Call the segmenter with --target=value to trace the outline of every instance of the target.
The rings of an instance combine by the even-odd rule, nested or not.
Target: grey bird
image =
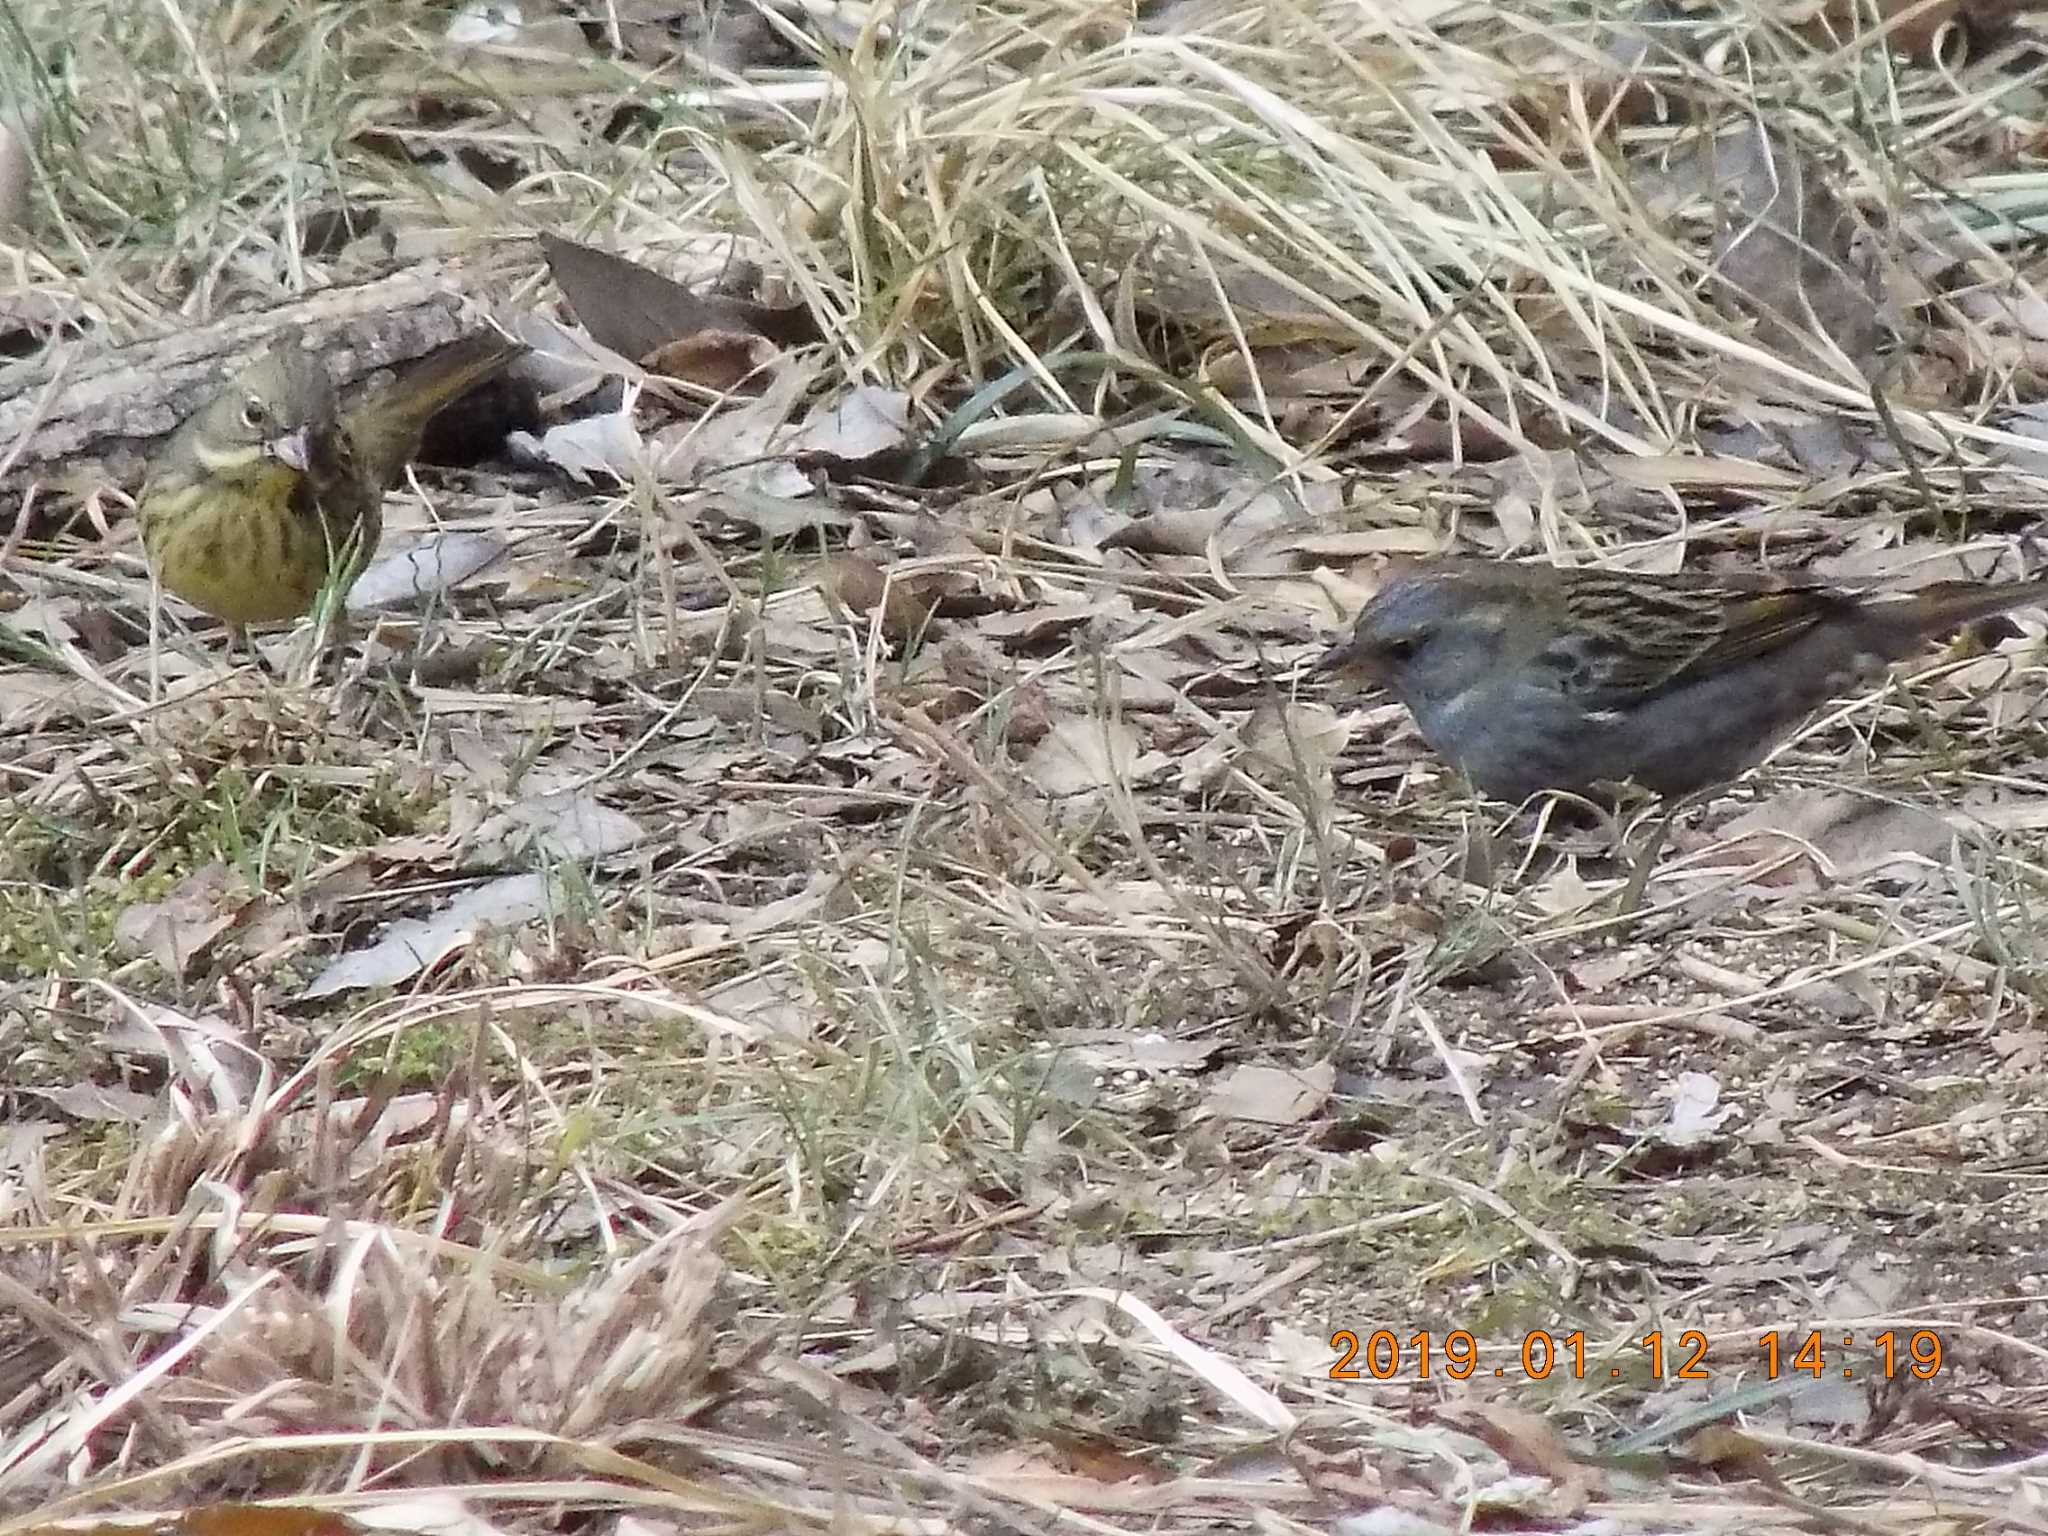
[[[1737,777],[1848,684],[1958,628],[2015,607],[2048,601],[2048,577],[1998,584],[1945,581],[1901,592],[1855,591],[1808,582],[1686,574],[1656,575],[1445,558],[1418,563],[1388,580],[1358,615],[1353,634],[1322,657],[1316,670],[1361,676],[1390,690],[1409,708],[1424,739],[1486,795],[1517,802],[1545,789],[1584,793],[1596,784],[1632,781],[1664,796],[1678,796]]]

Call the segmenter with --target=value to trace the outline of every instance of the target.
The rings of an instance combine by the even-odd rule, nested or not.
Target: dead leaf
[[[1562,1508],[1576,1510],[1583,1505],[1589,1493],[1601,1484],[1600,1472],[1580,1462],[1555,1424],[1536,1411],[1497,1399],[1471,1405],[1454,1416],[1496,1451],[1517,1471],[1547,1478],[1556,1485]]]
[[[687,55],[689,70],[708,70],[713,77],[739,78],[756,69],[790,66],[795,60],[787,37],[768,17],[749,8],[702,4],[700,0],[607,0],[605,12],[628,56],[646,65],[662,65]],[[835,27],[830,16],[821,14],[808,22],[822,35],[845,34],[836,46],[851,48],[859,30],[843,22]]]
[[[1548,918],[1562,918],[1582,911],[1600,898],[1603,891],[1588,884],[1580,873],[1577,858],[1568,858],[1547,878],[1531,887],[1528,896],[1534,907]]]
[[[2037,1072],[2048,1057],[2048,1045],[2037,1030],[2030,1027],[2017,1031],[2002,1031],[1990,1037],[1989,1044],[2003,1066],[2016,1076]]]
[[[1502,104],[1496,117],[1502,132],[1488,152],[1497,165],[1510,169],[1546,169],[1554,163],[1581,163],[1620,129],[1652,118],[1657,110],[1658,98],[1654,89],[1640,77],[1606,78],[1576,75],[1529,86]]]
[[[1710,454],[1615,455],[1596,456],[1598,465],[1623,484],[1647,490],[1739,494],[1762,491],[1790,494],[1806,485],[1806,476],[1757,461]]]
[[[1749,843],[1748,856],[1761,863],[1803,846],[1817,854],[1830,879],[1854,879],[1904,861],[1918,866],[1945,853],[1958,831],[1948,820],[1925,809],[1844,791],[1799,789],[1773,798],[1721,827],[1720,836],[1735,845]],[[1808,858],[1764,876],[1772,885],[1817,886],[1822,874]]]
[[[445,41],[457,48],[511,45],[521,38],[521,18],[518,6],[485,3],[473,3],[465,6],[450,18],[444,33]]]
[[[1133,730],[1122,721],[1096,717],[1070,717],[1056,721],[1019,766],[1021,774],[1050,798],[1069,801],[1097,799],[1116,783],[1128,781],[1140,747]]]
[[[66,1116],[84,1122],[140,1124],[147,1120],[157,1106],[155,1096],[113,1085],[79,1083],[65,1088],[31,1090]]]
[[[249,1103],[265,1068],[247,1030],[214,1014],[186,1014],[160,1005],[145,1005],[102,1030],[102,1042],[107,1049],[167,1062],[187,1090],[221,1113],[240,1113]]]
[[[1157,1036],[1134,1037],[1117,1031],[1072,1030],[1059,1032],[1054,1041],[1060,1050],[1100,1072],[1155,1072],[1192,1071],[1204,1066],[1224,1042],[1214,1039],[1194,1041],[1169,1039]]]
[[[1723,1123],[1738,1112],[1735,1105],[1716,1107],[1719,1099],[1719,1084],[1711,1075],[1697,1072],[1680,1072],[1667,1091],[1671,1104],[1667,1119],[1655,1129],[1656,1138],[1672,1148],[1691,1148],[1708,1141]]]
[[[395,985],[439,963],[442,959],[472,942],[481,930],[510,928],[550,913],[557,906],[547,874],[523,874],[490,881],[456,896],[428,919],[405,919],[390,924],[371,945],[337,956],[300,995],[309,1001],[350,989]]]
[[[544,232],[538,237],[551,273],[578,321],[602,344],[631,359],[642,362],[681,339],[709,332],[760,336],[783,348],[807,345],[820,337],[808,311],[800,307],[776,309],[717,294],[698,294],[646,266],[605,251]]]
[[[1238,554],[1263,536],[1280,531],[1296,531],[1297,510],[1286,496],[1274,491],[1263,491],[1246,498],[1236,497],[1199,506],[1165,507],[1133,521],[1102,539],[1101,547],[1157,555],[1206,556],[1213,540],[1218,553],[1226,557]]]
[[[1779,1480],[1770,1458],[1769,1451],[1752,1436],[1731,1425],[1718,1424],[1707,1426],[1693,1434],[1684,1444],[1685,1454],[1700,1465],[1719,1468],[1756,1479],[1770,1486],[1779,1486]]]
[[[819,455],[851,462],[866,460],[885,452],[902,448],[907,442],[910,423],[910,398],[905,392],[865,384],[814,406],[784,448],[793,455]]]
[[[778,970],[748,974],[710,989],[703,996],[703,1004],[722,1022],[725,1028],[739,1038],[752,1042],[772,1037],[793,1041],[810,1040],[817,1028],[820,1016],[801,978],[789,972]]]
[[[625,404],[617,411],[590,416],[550,427],[537,438],[524,430],[506,434],[506,447],[529,462],[556,467],[580,483],[589,484],[600,473],[622,482],[631,481],[638,465],[645,460],[645,444],[634,419],[630,390]]]
[[[646,833],[632,818],[602,803],[593,792],[587,789],[533,795],[479,824],[469,836],[469,862],[493,865],[541,854],[553,859],[581,860],[597,858],[631,849],[645,840]]]
[[[1576,997],[1596,997],[1622,980],[1653,968],[1655,960],[1640,948],[1606,950],[1575,961],[1562,968],[1560,973]]]
[[[651,351],[642,361],[649,372],[722,394],[737,391],[758,380],[777,354],[772,344],[760,337],[741,331],[703,330],[667,343]]]
[[[925,580],[884,571],[878,563],[865,555],[847,552],[820,561],[813,578],[823,594],[852,614],[865,618],[880,608],[883,632],[897,638],[917,633],[929,622],[936,600],[933,581],[940,573],[924,572]]]
[[[1882,584],[1886,590],[1908,590],[1938,581],[1988,582],[2023,578],[2027,573],[2015,547],[1986,550],[1931,547],[1925,542],[1906,543],[1901,527],[1887,520],[1861,530],[1844,550],[1815,558],[1807,568],[1815,577],[1851,585]]]
[[[1853,1380],[1834,1375],[1802,1381],[1783,1403],[1786,1418],[1797,1424],[1825,1426],[1838,1432],[1866,1431],[1871,1421],[1874,1399],[1865,1381],[1876,1374],[1878,1362],[1873,1355],[1851,1364],[1845,1353],[1827,1361],[1828,1366],[1847,1367],[1856,1371]]]
[[[818,376],[820,362],[807,354],[800,357],[784,356],[772,366],[759,396],[726,405],[699,420],[676,423],[657,432],[649,444],[649,459],[665,484],[696,485],[713,479],[716,489],[792,499],[815,493],[810,475],[787,459],[787,444],[793,433],[789,419]]]
[[[1296,539],[1293,547],[1305,556],[1330,562],[1356,560],[1375,555],[1408,555],[1431,556],[1442,552],[1442,540],[1435,532],[1423,526],[1390,526],[1338,533],[1308,532]]]
[[[1056,1458],[1067,1470],[1100,1483],[1113,1484],[1133,1481],[1154,1484],[1171,1481],[1170,1473],[1097,1439],[1079,1439],[1056,1446]]]
[[[636,361],[600,344],[581,327],[562,324],[543,314],[528,311],[502,315],[499,322],[532,350],[521,360],[520,372],[549,398],[557,412],[584,399],[618,379],[640,385],[647,375]]]
[[[1242,766],[1255,781],[1288,796],[1306,793],[1315,805],[1326,807],[1334,802],[1334,769],[1352,735],[1355,722],[1322,703],[1262,701],[1240,730],[1245,756]]]
[[[1833,51],[1847,46],[1880,30],[1888,47],[1911,57],[1932,60],[1942,33],[1964,8],[1960,0],[1874,0],[1827,0],[1817,15],[1796,27],[1799,35],[1815,48]],[[1967,8],[1977,13],[1989,9],[1981,0]],[[1989,18],[1975,17],[1981,25]]]
[[[1206,1095],[1205,1105],[1214,1115],[1275,1125],[1295,1125],[1320,1112],[1334,1088],[1335,1068],[1328,1062],[1301,1069],[1286,1069],[1252,1065],[1239,1066]]]
[[[821,495],[778,495],[741,486],[712,492],[698,504],[700,509],[752,527],[767,539],[789,539],[797,534],[850,527],[854,520],[851,514]],[[772,466],[754,466],[758,469],[781,469],[803,478],[793,465],[784,463]]]
[[[216,860],[184,878],[159,902],[134,904],[124,909],[115,922],[115,938],[129,953],[149,955],[168,977],[183,978],[189,966],[242,917],[250,903],[250,889],[241,875]]]
[[[177,1516],[170,1528],[180,1536],[361,1536],[366,1527],[338,1512],[283,1505],[218,1504],[187,1509]]]
[[[821,870],[810,879],[802,890],[743,912],[734,913],[729,934],[736,939],[752,939],[796,924],[815,920],[824,921],[838,911],[850,909],[843,880],[838,870]]]
[[[975,627],[980,634],[995,639],[1012,640],[1027,648],[1053,644],[1073,630],[1107,617],[1135,624],[1136,610],[1130,599],[1121,593],[1100,600],[1024,607],[1010,612],[999,612],[981,619]]]
[[[1766,130],[1759,120],[1714,142],[1711,177],[1724,218],[1714,242],[1715,270],[1725,292],[1760,318],[1759,339],[1802,361],[1817,362],[1833,376],[1873,377],[1878,366],[1878,347],[1888,334],[1886,297],[1876,263],[1878,253],[1860,219],[1833,193],[1829,172],[1791,136]]]
[[[353,614],[408,604],[457,588],[504,557],[512,547],[507,539],[491,532],[453,531],[429,535],[411,548],[381,555],[363,571],[347,596],[346,607]]]

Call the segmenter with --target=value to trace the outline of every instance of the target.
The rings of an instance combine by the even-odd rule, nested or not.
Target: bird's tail
[[[416,453],[426,426],[438,412],[502,371],[529,348],[495,330],[486,330],[455,340],[405,365],[376,375],[352,388],[344,398],[342,411],[366,470],[382,486],[393,484]]]
[[[2048,575],[2024,580],[1992,584],[1963,581],[1940,582],[1877,599],[1867,599],[1864,606],[1868,614],[1899,625],[1927,638],[1944,635],[1980,620],[2028,605],[2048,606]]]

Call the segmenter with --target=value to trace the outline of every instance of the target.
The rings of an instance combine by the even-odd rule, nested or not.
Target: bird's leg
[[[244,657],[261,676],[274,681],[281,676],[279,669],[273,665],[249,635],[246,625],[230,621],[226,623],[227,637],[226,655],[231,665]]]

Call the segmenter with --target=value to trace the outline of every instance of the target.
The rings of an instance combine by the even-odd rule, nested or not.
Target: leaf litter
[[[2013,125],[2041,114],[1985,22],[1964,62],[1829,7],[1821,41],[1744,11],[1626,27],[1564,11],[1168,9],[1051,34],[991,6],[922,17],[620,6],[585,27],[528,7],[474,7],[443,35],[373,5],[301,53],[257,13],[114,15],[76,33],[103,96],[92,115],[40,115],[26,229],[0,317],[83,316],[118,340],[397,260],[453,251],[541,353],[548,423],[476,482],[427,472],[355,603],[359,644],[267,678],[177,624],[150,650],[146,581],[119,510],[20,524],[0,564],[0,612],[57,658],[0,668],[9,831],[0,869],[0,1043],[10,1062],[0,1281],[39,1347],[0,1375],[0,1511],[120,1502],[122,1470],[183,1465],[191,1497],[340,1490],[356,1512],[403,1484],[532,1529],[562,1505],[787,1528],[1143,1520],[1149,1528],[1598,1521],[1620,1531],[1851,1519],[2018,1529],[2040,1420],[2037,953],[2040,641],[2026,614],[1832,710],[1749,781],[1687,812],[1630,914],[1617,911],[1642,824],[1542,824],[1470,800],[1385,702],[1323,696],[1299,671],[1400,558],[1453,549],[1660,570],[1778,568],[1905,581],[2028,569],[2043,498],[2024,351],[2037,302]],[[1750,1396],[1763,1333],[1826,1330],[1832,1352],[1828,1402]],[[1866,1388],[1884,1328],[1943,1339],[1932,1379]],[[1650,1377],[1641,1340],[1654,1326],[1711,1340],[1706,1382]],[[341,93],[353,115],[321,161],[273,110]],[[1489,1351],[1469,1382],[1418,1371],[1415,1342],[1466,1329]],[[1586,1339],[1590,1368],[1528,1380],[1520,1351],[1535,1334]],[[1386,1378],[1332,1376],[1342,1328],[1405,1351]],[[302,198],[371,204],[314,256]],[[224,175],[160,203],[174,142]],[[192,68],[144,90],[133,68],[143,38]],[[685,83],[622,94],[618,73],[680,62]]]

